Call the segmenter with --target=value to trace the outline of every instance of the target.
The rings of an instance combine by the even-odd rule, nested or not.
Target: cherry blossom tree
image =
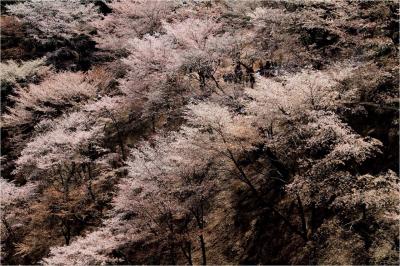
[[[144,0],[123,0],[121,1],[113,1],[109,4],[112,10],[112,13],[102,19],[97,20],[92,23],[99,31],[100,36],[96,39],[100,46],[105,49],[116,50],[116,51],[128,48],[129,39],[140,38],[147,34],[152,35],[160,30],[161,26],[161,21],[167,17],[171,11],[178,6],[178,1],[170,0],[165,1],[161,0],[146,1]]]
[[[132,55],[122,61],[130,68],[127,76],[121,83],[121,90],[131,99],[133,109],[140,109],[141,116],[145,120],[150,120],[154,131],[157,118],[161,115],[165,115],[169,116],[169,112],[175,113],[185,101],[184,96],[188,94],[185,83],[179,76],[180,57],[170,37],[165,35],[155,35],[153,36],[147,35],[140,39],[137,38],[130,41],[129,49]]]
[[[118,260],[109,255],[120,243],[119,239],[126,239],[138,234],[131,228],[128,230],[127,224],[122,222],[116,217],[104,221],[104,225],[99,229],[82,236],[75,238],[71,245],[67,246],[53,247],[51,250],[48,258],[43,259],[44,265],[70,265],[71,263],[78,264],[100,264],[117,262]]]
[[[37,126],[40,128],[46,128],[47,132],[40,134],[27,144],[26,148],[21,153],[21,157],[18,158],[17,163],[19,167],[33,165],[39,169],[49,169],[56,164],[63,162],[83,162],[87,160],[85,156],[79,155],[80,150],[88,147],[90,143],[95,144],[96,139],[100,139],[102,136],[103,129],[102,125],[98,125],[94,122],[89,120],[87,115],[82,112],[76,112],[57,120],[44,120]]]
[[[188,145],[198,147],[196,150],[203,153],[202,155],[196,154],[201,161],[205,158],[221,158],[226,166],[234,168],[238,173],[238,178],[247,184],[255,190],[250,180],[238,163],[239,157],[243,154],[254,149],[260,139],[256,128],[252,127],[249,120],[244,116],[232,114],[226,107],[222,107],[213,103],[198,103],[200,104],[188,106],[189,110],[186,115],[190,127],[184,127],[182,133],[189,141]],[[195,162],[195,158],[191,157]]]
[[[337,199],[344,198],[359,198],[356,188],[359,181],[374,177],[359,174],[368,161],[381,153],[382,142],[369,137],[365,138],[356,133],[333,112],[340,105],[341,99],[339,94],[340,82],[352,71],[346,70],[330,75],[325,74],[321,77],[311,75],[297,74],[286,80],[284,84],[269,79],[265,79],[257,84],[256,89],[246,91],[250,97],[247,107],[255,124],[264,129],[265,144],[275,153],[277,158],[284,163],[293,177],[288,180],[286,176],[281,176],[287,192],[298,205],[301,228],[305,239],[316,239],[323,229],[332,225],[317,223],[316,209],[335,208]],[[350,211],[353,207],[341,204],[342,212],[360,214],[362,223],[369,219],[374,220],[381,220],[380,214],[376,213],[371,208],[371,216],[362,216],[367,210],[367,202],[358,204],[358,209]],[[338,221],[355,218],[345,218],[339,214]],[[397,193],[394,189],[388,197],[392,198]],[[330,241],[338,241],[339,234]],[[337,232],[346,229],[336,228]],[[396,204],[390,200],[388,204]],[[382,241],[375,238],[376,243]]]
[[[333,203],[335,211],[345,216],[349,222],[344,225],[345,229],[354,230],[356,228],[368,227],[371,223],[377,225],[379,233],[368,236],[364,235],[364,239],[371,242],[368,252],[373,263],[392,263],[398,261],[398,255],[395,248],[396,242],[398,238],[399,229],[397,225],[399,217],[399,208],[398,210],[399,200],[398,175],[394,172],[390,170],[388,172],[373,176],[369,174],[358,176],[351,183],[349,190],[337,197]]]
[[[7,108],[7,112],[2,116],[5,126],[12,126],[28,124],[39,119],[45,115],[48,116],[52,113],[56,115],[63,109],[76,105],[81,101],[86,100],[96,95],[96,86],[87,82],[83,73],[62,72],[51,76],[39,84],[32,84],[26,88],[18,88],[13,96],[9,98],[15,102],[15,106]]]
[[[21,219],[20,207],[25,208],[30,198],[34,196],[37,189],[37,184],[33,183],[29,183],[23,186],[17,186],[13,183],[1,178],[0,181],[0,199],[1,221],[0,232],[1,230],[1,251],[3,254],[7,254],[6,246],[10,246],[6,242],[13,242],[15,237],[17,228],[21,226],[25,222]]]
[[[41,200],[47,204],[34,204],[31,208],[36,209],[36,215],[32,222],[32,226],[38,226],[42,224],[51,224],[57,221],[66,245],[70,244],[72,236],[75,234],[74,227],[83,221],[86,214],[94,215],[104,207],[98,204],[100,199],[96,187],[101,184],[104,173],[111,172],[111,166],[107,156],[108,151],[103,144],[105,137],[105,126],[114,122],[110,113],[120,109],[116,107],[120,104],[117,98],[104,97],[95,102],[89,103],[82,107],[81,111],[76,111],[53,120],[47,119],[42,120],[35,128],[35,136],[27,143],[20,156],[16,161],[17,166],[15,172],[17,176],[23,175],[27,179],[43,181],[45,192]],[[26,255],[39,251],[46,243],[35,244],[31,242],[36,236],[32,234],[28,234],[20,245],[20,253]],[[50,234],[55,234],[50,229]]]
[[[219,53],[217,53],[220,43],[220,39],[215,38],[215,36],[221,28],[221,25],[215,21],[210,19],[195,19],[189,18],[181,22],[171,23],[164,23],[163,27],[168,35],[172,37],[178,44],[181,50],[182,56],[182,61],[181,65],[183,69],[187,74],[196,73],[195,79],[198,79],[200,85],[200,89],[204,90],[206,85],[206,80],[209,79],[213,80],[217,88],[221,90],[219,83],[215,77],[215,73],[220,63]]]
[[[26,23],[27,23],[43,34],[35,34],[35,36],[43,41],[48,41],[48,38],[60,36],[65,38],[69,38],[75,34],[84,33],[90,31],[89,23],[100,16],[94,4],[90,3],[81,4],[81,1],[76,0],[68,1],[47,1],[34,0],[30,1],[25,1],[14,5],[10,5],[7,7],[10,13],[19,17]]]
[[[324,72],[309,71],[305,71],[295,74],[288,74],[277,79],[270,79],[257,76],[257,86],[253,89],[248,89],[244,92],[251,98],[247,105],[247,109],[250,114],[256,114],[256,118],[254,122],[266,130],[266,134],[272,135],[274,126],[279,128],[279,121],[283,121],[291,116],[300,112],[306,112],[309,110],[334,110],[341,102],[341,95],[338,89],[341,81],[350,76],[354,68],[351,66],[336,66]]]
[[[393,3],[313,1],[309,2],[160,0],[116,0],[103,2],[87,0],[49,1],[32,0],[6,5],[8,13],[24,22],[17,37],[34,37],[40,47],[27,56],[33,58],[45,48],[66,45],[81,49],[80,43],[73,41],[88,33],[97,44],[88,72],[58,72],[45,64],[45,58],[29,61],[9,61],[1,63],[1,86],[13,91],[1,119],[5,154],[1,159],[7,163],[7,170],[0,182],[2,264],[80,265],[85,264],[226,264],[245,263],[266,264],[277,261],[289,264],[398,264],[399,179],[396,166],[397,120],[396,37],[397,9]],[[109,14],[99,15],[97,5],[110,6]]]
[[[11,60],[4,62],[0,63],[0,68],[1,72],[0,77],[1,87],[9,86],[11,85],[15,86],[19,82],[25,81],[28,79],[35,79],[35,77],[40,77],[45,75],[49,73],[50,67],[45,66],[45,58],[27,61],[20,63],[20,64],[16,62]]]
[[[1,192],[1,205],[5,207],[5,206],[10,205],[14,203],[19,200],[24,200],[33,195],[33,190],[35,189],[35,185],[33,184],[29,184],[25,186],[19,187],[14,184],[14,183],[6,181],[3,177],[2,179],[0,179],[2,189]]]
[[[391,171],[375,175],[366,174],[355,177],[343,175],[341,178],[348,181],[348,189],[340,191],[340,195],[332,202],[332,209],[337,215],[337,217],[324,221],[315,234],[315,246],[325,246],[317,251],[318,263],[327,263],[335,261],[339,261],[345,263],[357,261],[357,254],[364,256],[372,263],[396,263],[398,260],[398,255],[395,247],[398,237],[398,217],[399,213],[397,207],[399,203],[398,175]],[[339,249],[341,256],[332,257]]]
[[[82,107],[82,111],[73,112],[53,120],[47,119],[42,120],[36,127],[35,131],[36,135],[30,140],[22,151],[20,157],[16,160],[17,167],[15,173],[29,173],[28,169],[36,169],[42,171],[53,171],[62,170],[62,164],[67,165],[65,170],[70,170],[74,173],[76,169],[69,169],[68,165],[86,165],[98,157],[107,150],[103,147],[103,141],[105,137],[104,127],[108,124],[113,123],[113,117],[110,113],[121,109],[121,99],[117,98],[104,97],[96,102],[89,103]],[[67,185],[68,183],[61,181],[61,183]],[[92,179],[89,169],[89,178]]]
[[[129,42],[131,54],[127,59],[123,60],[130,68],[129,78],[132,78],[135,83],[131,85],[134,87],[143,86],[141,87],[151,86],[153,90],[159,89],[165,83],[168,76],[173,74],[177,69],[179,65],[179,57],[174,49],[174,45],[169,37],[157,35],[155,36],[146,35],[141,39],[135,38]],[[129,83],[125,88],[129,89]]]
[[[87,193],[95,202],[96,198],[93,189],[94,170],[92,164],[92,157],[96,150],[100,151],[97,145],[103,131],[103,127],[94,123],[89,121],[88,116],[83,113],[76,112],[61,118],[56,121],[44,120],[38,125],[37,136],[27,144],[27,146],[22,150],[21,155],[16,161],[17,167],[15,171],[17,175],[25,175],[26,178],[35,179],[47,177],[43,182],[54,185],[54,189],[48,187],[47,198],[50,206],[61,206],[62,212],[52,211],[55,218],[60,220],[61,228],[66,244],[69,244],[72,234],[71,229],[72,213],[79,213],[74,207],[85,194],[84,190],[80,189],[82,182],[87,189]],[[43,222],[48,218],[44,210]]]
[[[320,201],[329,200],[333,195],[337,194],[336,190],[340,184],[344,186],[343,189],[349,185],[349,181],[344,176],[342,181],[338,180],[347,173],[341,173],[340,169],[350,164],[355,172],[366,160],[375,156],[380,152],[381,143],[375,139],[362,138],[354,132],[332,113],[318,112],[311,112],[309,115],[309,122],[302,128],[304,136],[309,136],[308,140],[304,142],[305,147],[300,148],[310,153],[310,157],[316,156],[324,150],[329,151],[320,159],[309,161],[299,162],[301,168],[309,170],[303,175],[295,177],[293,182],[289,186],[295,191],[307,192],[302,197],[307,204],[312,202],[318,205]],[[300,188],[295,184],[298,184],[305,187]],[[318,180],[322,181],[319,184]],[[319,198],[321,195],[323,199]]]
[[[185,207],[176,193],[180,193],[180,177],[177,171],[178,162],[169,145],[174,138],[161,138],[155,140],[153,149],[150,143],[144,143],[132,151],[132,161],[128,162],[130,173],[130,177],[123,180],[120,185],[120,190],[114,201],[115,208],[119,212],[123,211],[127,215],[134,215],[136,218],[134,222],[136,226],[149,235],[153,240],[158,242],[161,249],[170,254],[175,254],[178,250],[182,250],[187,259],[188,263],[192,263],[191,246],[188,224],[190,222],[189,211]],[[176,263],[176,258],[170,257],[171,262]]]

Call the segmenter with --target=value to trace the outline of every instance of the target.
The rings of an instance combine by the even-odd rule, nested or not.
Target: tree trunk
[[[266,207],[268,208],[278,215],[287,225],[292,231],[300,236],[306,241],[307,241],[307,237],[301,232],[283,215],[277,210],[273,207],[266,203],[258,191],[254,186],[243,170],[240,166],[237,161],[234,157],[232,152],[228,149],[227,150],[235,166],[239,172],[241,177],[240,180],[247,184],[253,193],[258,199],[260,201],[261,205]]]
[[[296,194],[300,215],[302,226],[303,238],[306,239],[307,239],[307,224],[304,211],[303,205],[299,195],[297,194]]]
[[[156,125],[156,119],[154,114],[153,114],[151,119],[152,127],[152,132],[155,133],[156,132],[156,128],[155,123]]]
[[[200,243],[202,255],[202,265],[206,265],[207,264],[206,257],[206,248],[204,239],[203,234],[202,232],[199,236]]]
[[[92,183],[93,178],[92,174],[90,162],[87,164],[88,174],[88,186],[87,184],[88,191],[93,201],[96,202],[96,199],[94,193],[93,194]]]
[[[186,259],[187,259],[188,265],[193,265],[192,256],[192,248],[191,243],[192,242],[188,241],[181,245],[181,247],[182,251]]]
[[[4,212],[3,215],[2,219],[1,219],[6,229],[11,237],[14,238],[14,233],[10,225],[4,216]]]
[[[222,93],[226,93],[224,91],[220,86],[218,82],[214,76],[212,74],[211,76],[212,81],[213,80],[216,85],[216,86]]]
[[[175,248],[173,243],[171,243],[169,248],[170,254],[171,265],[176,265],[176,261]]]
[[[66,245],[68,246],[70,244],[71,234],[71,229],[70,225],[68,221],[62,221],[64,227],[63,231],[63,235],[65,240]]]
[[[251,88],[254,88],[255,80],[254,73],[254,69],[252,65],[248,66],[241,62],[239,62],[246,70],[246,74],[248,75]]]
[[[200,201],[199,206],[196,207],[198,208],[192,209],[191,210],[191,211],[195,218],[196,219],[197,225],[201,233],[198,235],[199,239],[202,256],[202,265],[206,265],[207,260],[206,257],[206,247],[204,238],[203,234],[204,224],[205,226],[204,217],[204,212],[203,201]]]
[[[117,124],[117,121],[111,111],[107,110],[106,110],[110,116],[113,122],[113,125],[116,131],[119,144],[121,151],[122,159],[125,160],[126,160],[126,154],[124,144],[123,136],[120,130],[120,129]]]
[[[200,72],[198,72],[200,85],[200,89],[203,91],[205,90],[206,84],[206,79],[204,73]]]

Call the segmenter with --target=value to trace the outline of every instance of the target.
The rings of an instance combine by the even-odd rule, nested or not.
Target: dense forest
[[[1,1],[1,190],[1,264],[85,265],[112,264],[248,264],[399,264],[399,223],[400,219],[399,156],[399,6],[397,1],[247,0],[64,0]]]

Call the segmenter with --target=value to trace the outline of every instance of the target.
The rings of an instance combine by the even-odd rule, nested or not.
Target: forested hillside
[[[28,1],[1,1],[1,180],[1,263],[58,265],[143,264],[399,264],[399,223],[400,219],[399,158],[399,6],[397,1],[247,0],[83,0],[53,1],[32,0]]]

